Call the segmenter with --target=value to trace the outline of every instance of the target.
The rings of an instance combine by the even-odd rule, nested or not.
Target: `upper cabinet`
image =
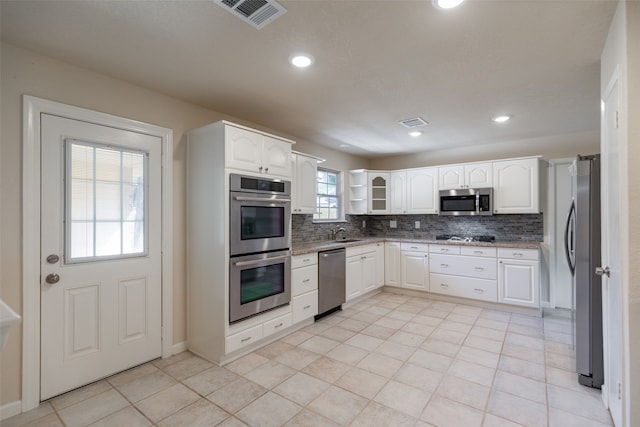
[[[406,213],[411,214],[437,214],[439,201],[438,187],[438,167],[431,167],[429,168],[424,168],[408,170],[406,172],[407,197],[406,200],[407,206]]]
[[[493,173],[491,161],[484,163],[475,163],[455,165],[445,166],[439,167],[439,189],[443,190],[467,188],[484,188],[493,186]]]
[[[390,178],[390,172],[384,172],[370,171],[367,173],[368,179],[368,208],[367,213],[372,214],[384,214],[389,213],[389,200]]]
[[[316,195],[317,167],[318,159],[300,153],[292,154],[292,182],[291,186],[292,196],[292,214],[311,214],[315,213],[316,207]]]
[[[540,172],[541,166],[541,159],[537,157],[535,158],[528,158],[497,161],[493,162],[494,190],[494,213],[499,214],[541,213],[540,193],[543,186],[540,181],[544,174]]]
[[[407,175],[406,171],[392,171],[390,174],[390,186],[389,203],[390,213],[395,214],[407,214]]]
[[[292,178],[291,161],[291,143],[268,136],[264,134],[233,126],[225,126],[225,141],[226,149],[225,164],[227,168],[246,171],[254,173],[277,177]]]

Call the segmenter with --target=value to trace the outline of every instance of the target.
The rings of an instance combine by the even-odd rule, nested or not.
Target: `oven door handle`
[[[278,260],[285,259],[290,257],[290,255],[281,255],[283,256],[279,256],[266,258],[256,260],[246,261],[239,261],[234,263],[234,266],[239,267],[267,262],[270,262]]]
[[[233,200],[240,201],[265,202],[266,203],[286,203],[291,202],[291,199],[287,199],[279,198],[275,199],[269,198],[251,197],[241,196],[235,196]]]

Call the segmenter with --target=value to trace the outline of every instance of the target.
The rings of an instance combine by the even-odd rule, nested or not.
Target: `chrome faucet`
[[[345,233],[346,231],[346,229],[338,225],[339,226],[335,226],[332,230],[332,240],[337,240],[340,233]],[[343,237],[344,238],[345,238],[344,234]]]

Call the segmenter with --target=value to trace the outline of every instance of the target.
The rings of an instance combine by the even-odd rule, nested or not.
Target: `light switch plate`
[[[397,228],[397,221],[395,220],[390,220],[390,228]]]
[[[420,221],[415,221],[414,226],[417,229],[421,228],[420,227]]]

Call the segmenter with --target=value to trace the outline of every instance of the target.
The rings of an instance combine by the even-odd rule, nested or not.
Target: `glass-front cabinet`
[[[368,207],[367,214],[384,214],[389,213],[389,194],[390,172],[383,172],[369,171],[367,175],[368,177]]]

